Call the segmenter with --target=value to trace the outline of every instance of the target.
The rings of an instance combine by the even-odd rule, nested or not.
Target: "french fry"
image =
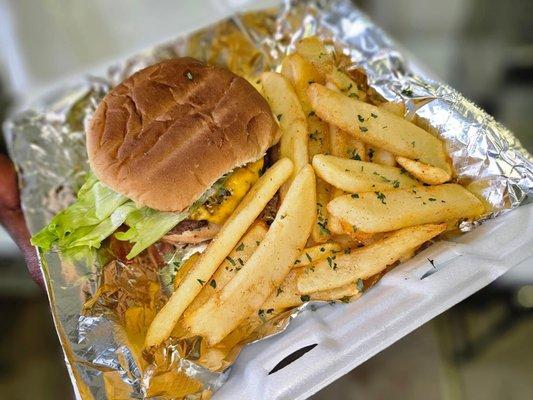
[[[369,233],[360,231],[356,227],[351,225],[347,221],[340,220],[340,224],[342,228],[343,233],[349,236],[359,245],[368,245],[380,240],[384,237],[385,233]]]
[[[224,360],[228,358],[233,358],[232,355],[241,348],[240,344],[254,332],[259,327],[266,322],[280,314],[284,310],[274,309],[268,309],[269,313],[265,312],[260,315],[256,313],[249,316],[220,342],[213,346],[206,346],[201,352],[201,356],[197,363],[213,371],[221,371],[227,368],[231,363]]]
[[[327,50],[323,42],[319,39],[315,37],[310,37],[300,40],[296,45],[296,53],[306,59],[315,67],[317,71],[323,75],[347,96],[360,99],[362,101],[366,99],[366,93],[360,89],[356,82],[350,78],[347,74],[338,69],[336,65],[334,55]]]
[[[335,61],[332,53],[328,52],[322,41],[314,35],[300,40],[296,45],[296,52],[311,62],[319,72],[323,74],[324,76],[331,71],[331,69],[335,67]]]
[[[329,126],[331,153],[332,155],[343,158],[347,158],[355,160],[366,161],[366,151],[364,143],[348,133],[339,129],[339,128],[331,124]]]
[[[448,172],[440,168],[436,167],[417,161],[409,159],[404,157],[399,156],[395,159],[402,167],[412,175],[422,182],[432,185],[436,185],[444,183],[451,179],[451,173]]]
[[[391,113],[396,115],[400,117],[404,117],[405,113],[405,107],[404,103],[392,102],[386,102],[384,103],[379,105],[379,108],[381,108],[390,112]]]
[[[282,184],[288,179],[292,172],[293,166],[292,162],[286,158],[280,160],[264,173],[250,190],[233,213],[226,221],[217,235],[212,241],[182,282],[172,295],[169,300],[156,316],[149,327],[145,342],[146,347],[158,345],[170,335],[174,326],[186,308],[194,299],[222,262],[235,246]]]
[[[312,163],[314,170],[318,176],[330,184],[348,193],[369,192],[388,190],[402,188],[411,188],[419,185],[419,183],[411,178],[399,168],[385,166],[373,163],[340,158],[338,157],[321,154],[314,157]]]
[[[315,243],[324,243],[330,238],[330,232],[328,227],[329,221],[328,211],[326,207],[331,197],[331,186],[321,179],[317,179],[317,205],[317,218],[310,236]],[[308,117],[308,125],[310,133],[309,138],[309,160],[311,162],[313,155],[328,152],[330,147],[328,129],[328,125],[313,114]]]
[[[187,260],[183,262],[177,271],[174,277],[174,290],[178,287],[180,283],[185,277],[197,261],[200,255],[200,253],[195,253],[190,256]]]
[[[245,234],[231,252],[220,265],[208,283],[202,288],[200,292],[186,310],[182,316],[185,318],[207,302],[210,297],[221,290],[237,273],[257,248],[267,232],[267,228],[265,224],[261,222],[255,222]]]
[[[333,215],[348,223],[357,229],[367,233],[386,232],[403,228],[408,226],[443,222],[457,219],[478,217],[485,212],[485,206],[478,198],[463,187],[457,184],[445,184],[441,185],[425,187],[421,186],[409,189],[400,189],[381,192],[380,191],[341,196],[331,201],[328,205],[328,211]]]
[[[312,111],[308,100],[307,89],[310,83],[316,82],[320,83],[324,83],[324,76],[318,72],[312,64],[298,53],[294,53],[285,57],[282,62],[282,67],[281,72],[291,83],[301,103],[303,110],[306,116]]]
[[[280,124],[282,135],[280,143],[280,157],[287,157],[292,161],[294,166],[291,178],[284,187],[284,193],[297,174],[304,166],[308,164],[308,133],[307,120],[295,91],[287,78],[280,74],[272,72],[266,72],[261,75],[261,82],[263,86],[263,93],[273,112],[276,116]]]
[[[322,119],[341,128],[369,145],[384,149],[396,155],[418,160],[451,172],[450,166],[447,162],[443,144],[439,139],[413,124],[379,107],[346,97],[319,84],[314,83],[309,86],[308,92],[311,105],[318,116]]]
[[[328,228],[331,233],[339,235],[345,234],[343,228],[341,224],[341,220],[335,216],[328,213]],[[331,199],[334,199],[346,193],[342,190],[334,187],[333,188],[331,196]]]
[[[396,165],[396,159],[393,154],[385,150],[377,148],[374,152],[372,161],[375,163],[380,164],[386,166],[395,167]]]
[[[307,123],[309,135],[308,144],[309,163],[315,154],[328,152],[330,148],[329,142],[328,125],[311,112],[307,94],[307,88],[311,82],[324,82],[323,75],[319,73],[311,63],[299,54],[295,53],[285,57],[282,63],[282,74],[286,76],[293,86],[300,101],[304,112],[307,117]],[[330,235],[328,228],[328,218],[326,206],[330,199],[330,193],[331,189],[329,185],[321,180],[317,178],[317,219],[313,227],[311,235],[314,242],[319,243],[325,242],[329,239]]]
[[[352,250],[349,254],[344,253],[336,257],[314,263],[312,266],[306,267],[297,273],[297,288],[302,293],[312,293],[318,291],[327,290],[368,278],[382,271],[388,266],[397,261],[409,251],[416,248],[446,230],[446,224],[430,224],[428,225],[414,226],[397,231],[390,236],[380,241],[361,248]]]
[[[261,307],[263,310],[290,308],[299,306],[305,302],[313,300],[328,301],[337,300],[347,298],[359,297],[360,293],[354,282],[333,289],[318,291],[308,294],[304,294],[299,291],[297,286],[296,279],[299,272],[292,270],[283,282],[281,286],[275,290]]]
[[[341,246],[337,243],[333,242],[325,243],[304,249],[294,263],[294,267],[301,267],[306,266],[316,261],[326,258],[335,254],[336,253],[341,251]]]
[[[309,236],[315,216],[315,209],[316,197],[315,190],[316,184],[313,171],[310,165],[303,168],[292,183],[268,232],[258,248],[239,272],[221,291],[217,293],[191,316],[184,321],[192,335],[201,335],[212,345],[219,342],[248,316],[262,305],[273,290],[279,286],[292,267],[294,262],[301,252]]]
[[[351,98],[357,99],[361,101],[365,101],[367,97],[366,93],[362,90],[359,89],[359,85],[354,81],[345,73],[338,69],[339,68],[334,67],[326,75],[327,81],[334,83],[337,88],[345,95]]]

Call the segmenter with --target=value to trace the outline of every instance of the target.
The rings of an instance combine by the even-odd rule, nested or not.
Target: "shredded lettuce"
[[[48,225],[32,237],[31,243],[46,252],[57,246],[63,255],[77,259],[86,258],[101,246],[102,241],[111,235],[123,224],[129,225],[129,229],[125,232],[119,232],[116,236],[121,240],[127,240],[134,244],[128,258],[132,258],[158,240],[187,216],[187,213],[177,213],[161,212],[145,207],[140,207],[126,197],[115,192],[97,180],[93,175],[89,175],[88,179],[78,192],[77,200],[68,207],[54,216]]]

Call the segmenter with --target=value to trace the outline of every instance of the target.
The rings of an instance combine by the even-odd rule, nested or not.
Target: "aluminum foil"
[[[287,2],[277,9],[237,15],[194,33],[153,48],[110,68],[106,76],[87,78],[71,86],[49,94],[31,109],[16,116],[6,125],[10,152],[19,172],[23,209],[32,234],[48,223],[51,216],[71,202],[88,169],[84,140],[84,125],[107,90],[138,69],[163,59],[186,55],[225,66],[242,75],[255,75],[261,71],[278,67],[280,60],[300,38],[315,34],[327,40],[350,59],[347,69],[358,68],[365,72],[375,101],[403,102],[408,117],[442,137],[446,143],[459,181],[484,196],[494,209],[491,217],[526,203],[533,190],[533,166],[531,157],[509,131],[453,89],[414,71],[417,66],[404,59],[391,39],[348,1],[309,1]],[[303,307],[276,315],[257,329],[252,320],[247,340],[230,349],[223,349],[218,367],[211,370],[202,366],[203,349],[201,341],[190,339],[171,339],[155,352],[147,354],[142,349],[143,336],[150,320],[167,298],[169,250],[157,245],[141,257],[129,263],[120,261],[120,244],[110,241],[94,264],[74,264],[64,260],[55,251],[40,256],[53,316],[77,397],[85,399],[168,399],[173,398],[206,399],[228,379],[231,365],[244,344],[281,332]]]

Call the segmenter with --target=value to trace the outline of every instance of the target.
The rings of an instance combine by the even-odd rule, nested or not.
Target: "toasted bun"
[[[262,157],[267,149],[276,141],[278,128],[267,102],[246,80],[225,69],[206,65],[192,58],[179,58],[162,62],[137,72],[108,93],[98,107],[87,131],[87,148],[90,166],[97,178],[114,190],[143,205],[162,211],[180,211],[188,207],[196,200],[221,176],[237,167]]]

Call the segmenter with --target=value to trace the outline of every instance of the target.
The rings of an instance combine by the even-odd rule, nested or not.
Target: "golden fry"
[[[407,171],[413,176],[422,182],[432,185],[436,185],[444,183],[451,179],[451,173],[447,172],[440,168],[436,167],[417,161],[409,159],[404,157],[398,156],[396,159],[398,163]]]
[[[227,256],[238,242],[280,187],[292,173],[293,165],[289,159],[283,158],[269,169],[265,173],[254,185],[241,202],[235,211],[226,221],[216,236],[171,296],[169,300],[156,316],[149,327],[145,343],[146,347],[158,345],[170,335],[174,326],[181,316],[183,312],[209,280],[220,264]]]
[[[419,160],[447,171],[452,171],[447,161],[443,143],[434,136],[413,124],[383,109],[342,95],[319,84],[311,84],[308,89],[309,99],[314,110],[320,118],[348,132],[357,138],[372,146],[386,150],[396,155]]]
[[[218,343],[247,317],[261,306],[273,290],[279,286],[289,272],[304,246],[309,236],[315,216],[315,209],[316,197],[315,190],[316,184],[314,174],[311,166],[306,166],[297,176],[291,185],[269,230],[257,249],[236,276],[220,291],[188,318],[184,321],[193,335],[202,335],[210,345]]]
[[[353,249],[348,254],[344,253],[316,263],[298,272],[297,283],[298,290],[302,293],[311,293],[316,291],[332,289],[337,287],[368,278],[382,271],[405,255],[409,251],[414,249],[446,230],[446,224],[413,226],[395,232],[385,239],[358,249]]]
[[[331,201],[328,205],[328,211],[332,214],[353,226],[356,229],[367,233],[386,232],[403,228],[409,226],[450,221],[465,218],[475,218],[480,216],[486,211],[484,205],[478,198],[463,187],[457,184],[443,184],[443,185],[384,191],[368,192],[351,195],[343,195]]]

